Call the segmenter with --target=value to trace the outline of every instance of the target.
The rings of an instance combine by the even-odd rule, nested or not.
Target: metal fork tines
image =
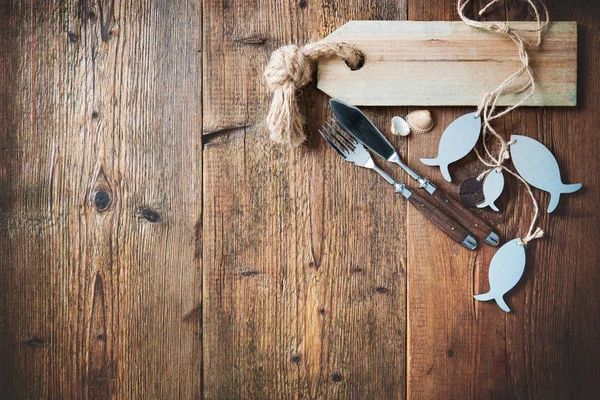
[[[342,127],[334,118],[326,122],[318,131],[328,144],[344,159],[361,167],[374,170],[388,182],[395,187],[396,191],[403,196],[437,227],[453,239],[465,247],[472,250],[477,247],[477,243],[474,237],[463,227],[451,218],[406,187],[404,183],[395,181],[390,175],[376,166],[368,150]]]
[[[386,181],[394,186],[398,192],[407,198],[413,193],[407,188],[404,183],[398,183],[387,173],[376,166],[368,150],[360,143],[345,131],[345,130],[335,119],[331,118],[326,124],[322,126],[319,132],[330,146],[343,158],[347,161],[352,162],[358,166],[374,170],[380,174]]]

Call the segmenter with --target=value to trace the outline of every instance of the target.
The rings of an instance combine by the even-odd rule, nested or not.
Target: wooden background
[[[300,0],[296,1],[212,0],[182,2],[105,0],[2,1],[0,7],[0,393],[2,399],[338,398],[365,399],[439,399],[443,398],[600,399],[599,202],[600,9],[596,0],[548,1],[553,20],[576,20],[579,26],[578,107],[520,109],[499,122],[502,132],[525,134],[542,141],[556,154],[567,182],[583,182],[584,191],[564,198],[557,211],[539,222],[549,235],[529,245],[525,277],[507,299],[514,312],[505,315],[494,304],[474,302],[472,295],[487,288],[487,267],[495,249],[485,246],[477,252],[465,251],[429,225],[376,175],[342,162],[315,133],[328,115],[326,95],[311,87],[301,96],[311,136],[307,146],[294,151],[270,143],[262,121],[270,99],[260,76],[271,52],[281,45],[318,40],[351,19],[456,20],[455,0]],[[437,171],[418,164],[419,157],[434,153],[443,127],[472,108],[432,107],[438,125],[431,134],[392,139],[403,157],[454,194],[458,186],[445,183]],[[526,231],[531,207],[523,188],[511,179],[500,204],[504,212],[479,211],[509,239]],[[487,19],[532,19],[519,0],[507,0],[497,5]],[[386,128],[392,115],[407,113],[408,108],[365,108],[379,127]],[[453,171],[458,181],[482,171],[472,155]],[[385,166],[395,177],[404,177],[398,168]],[[544,209],[549,196],[536,190]]]

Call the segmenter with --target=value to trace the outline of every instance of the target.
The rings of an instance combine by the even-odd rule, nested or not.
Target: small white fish
[[[502,297],[517,284],[523,274],[525,266],[525,246],[517,244],[522,240],[519,237],[508,242],[501,247],[492,258],[488,274],[490,289],[488,293],[479,294],[474,296],[475,299],[481,301],[495,300],[499,307],[506,312],[510,312],[510,309]]]
[[[479,138],[481,127],[480,117],[474,112],[462,116],[451,122],[442,135],[439,143],[438,154],[435,158],[421,158],[421,162],[429,166],[439,166],[442,176],[449,182],[451,182],[451,177],[448,169],[448,165],[462,158],[472,150]]]
[[[484,201],[476,206],[479,208],[483,208],[487,206],[497,212],[500,211],[494,203],[502,193],[504,186],[504,176],[502,170],[498,170],[495,168],[487,174],[484,181],[483,186]]]
[[[520,175],[532,186],[550,193],[550,201],[547,210],[548,213],[554,212],[559,202],[560,195],[564,193],[574,193],[582,187],[582,183],[570,184],[566,184],[562,183],[559,167],[554,155],[541,143],[529,137],[517,135],[512,135],[510,139],[516,141],[510,145],[510,153],[513,164]]]

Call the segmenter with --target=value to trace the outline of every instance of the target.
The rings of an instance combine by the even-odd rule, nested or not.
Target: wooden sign
[[[378,106],[395,105],[479,105],[484,94],[494,89],[510,75],[521,67],[516,46],[506,35],[487,32],[470,27],[461,22],[369,21],[350,21],[323,40],[354,44],[365,53],[365,64],[360,70],[350,71],[341,60],[331,58],[318,63],[318,88],[331,96],[355,105],[374,105]],[[575,106],[577,98],[577,22],[554,22],[549,25],[540,48],[531,45],[528,51],[537,86],[535,94],[524,104],[531,106]],[[508,95],[500,98],[498,105],[510,105],[516,103],[518,96]],[[534,22],[509,22],[512,28],[537,27]],[[530,35],[533,43],[536,36]]]

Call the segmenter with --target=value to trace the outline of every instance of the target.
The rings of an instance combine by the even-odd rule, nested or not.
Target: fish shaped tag
[[[449,164],[459,160],[468,154],[474,147],[480,135],[481,125],[480,117],[474,112],[462,116],[451,122],[442,135],[439,143],[438,154],[435,158],[421,158],[420,161],[426,165],[431,166],[439,166],[442,175],[449,183],[452,180],[448,169]]]
[[[524,271],[526,258],[525,255],[525,246],[520,244],[521,240],[519,237],[508,242],[501,247],[492,258],[488,274],[490,289],[487,293],[479,294],[474,296],[475,299],[481,301],[495,300],[499,307],[506,312],[510,312],[510,309],[502,297],[517,284],[521,277]]]
[[[487,174],[484,181],[483,186],[484,201],[476,206],[479,208],[483,208],[487,206],[497,212],[500,211],[494,203],[502,193],[504,186],[504,176],[502,170],[498,170],[495,168]]]
[[[510,153],[513,164],[521,177],[531,185],[546,192],[550,193],[550,201],[547,210],[548,213],[554,212],[559,202],[560,195],[564,193],[572,193],[577,191],[582,187],[582,183],[570,184],[565,184],[562,182],[558,164],[553,154],[541,143],[529,137],[518,135],[512,135],[510,140],[515,142],[510,145]]]

